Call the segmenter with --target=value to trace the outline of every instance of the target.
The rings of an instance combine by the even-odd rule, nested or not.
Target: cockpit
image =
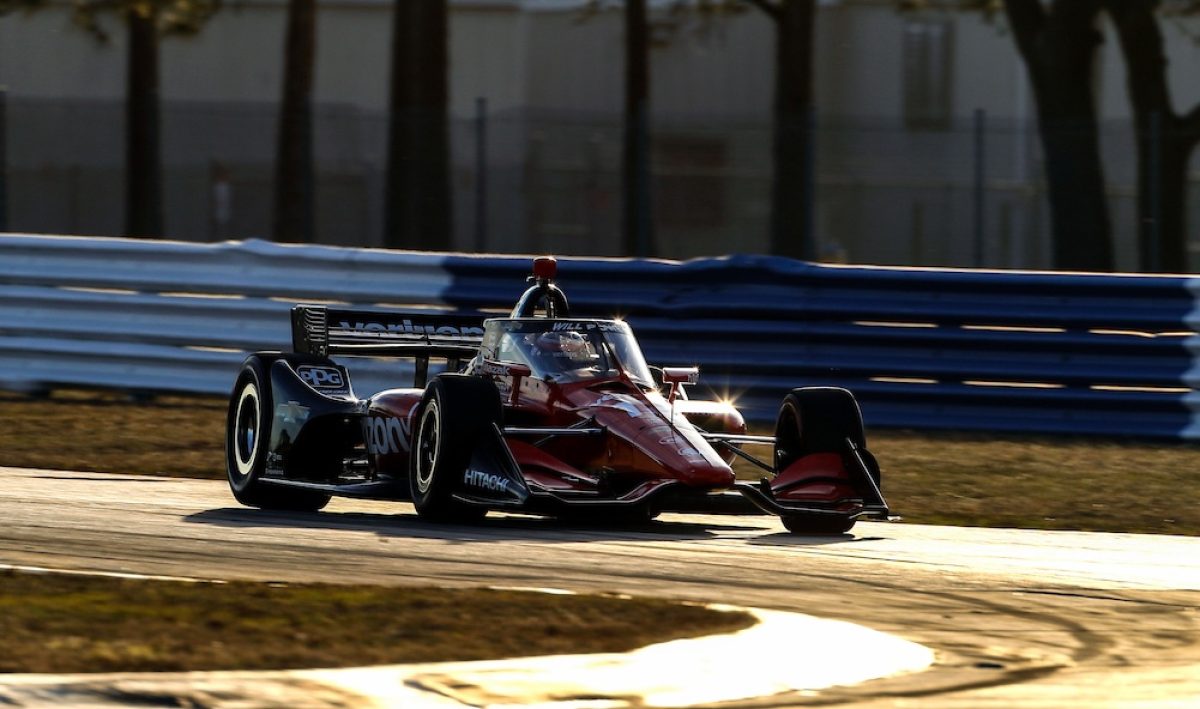
[[[538,318],[488,320],[480,353],[487,360],[528,365],[534,377],[562,383],[614,377],[621,370],[636,383],[649,387],[654,387],[652,376],[631,330],[625,322],[605,320],[570,320]]]

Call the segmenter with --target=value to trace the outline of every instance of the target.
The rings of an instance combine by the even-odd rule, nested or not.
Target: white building
[[[972,264],[976,110],[986,115],[984,263],[993,266],[1047,266],[1047,221],[1030,90],[1003,17],[991,22],[974,13],[902,13],[885,0],[846,0],[823,3],[817,18],[817,224],[827,256],[864,263]],[[474,208],[476,99],[487,99],[487,211],[485,249],[612,255],[618,250],[623,43],[620,3],[592,14],[578,0],[453,1],[450,51],[457,245],[469,251],[478,243]],[[767,242],[774,26],[756,9],[714,17],[674,11],[666,1],[653,7],[655,47],[651,58],[656,230],[661,255],[675,257],[764,250]],[[164,40],[161,55],[167,236],[187,240],[268,236],[274,139],[281,82],[285,2],[251,0],[226,6],[197,37]],[[71,23],[69,6],[0,18],[0,84],[8,87],[10,229],[22,231],[116,234],[121,230],[125,36],[116,23],[110,44],[102,46]],[[317,82],[318,235],[327,243],[380,244],[391,2],[328,0],[319,7]],[[1097,85],[1120,266],[1134,268],[1133,144],[1120,50],[1110,37],[1099,55]],[[1186,23],[1163,23],[1178,111],[1200,102],[1200,86],[1186,76],[1200,56]],[[231,188],[226,220],[213,184],[227,179]]]

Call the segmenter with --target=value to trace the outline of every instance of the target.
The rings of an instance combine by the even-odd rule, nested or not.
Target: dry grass
[[[1200,448],[1194,444],[1078,438],[1021,437],[899,432],[878,432],[869,441],[885,472],[885,493],[890,504],[909,521],[941,524],[1200,535],[1200,509],[1190,503],[1200,495]]]
[[[1200,446],[1151,441],[872,431],[868,441],[884,469],[885,494],[894,508],[907,522],[1188,534],[1200,534],[1200,509],[1189,503],[1200,495]],[[165,398],[138,404],[112,393],[56,392],[50,399],[31,399],[16,395],[0,395],[0,465],[222,478],[225,401],[215,398]]]
[[[499,658],[540,654],[619,652],[666,640],[737,630],[753,624],[752,616],[663,601],[589,595],[559,596],[514,591],[309,585],[222,584],[138,581],[90,577],[0,573],[0,672],[81,672],[299,668]]]
[[[14,394],[0,394],[0,465],[71,470],[152,474],[218,478],[224,476],[223,449],[226,401],[212,397],[166,397],[143,402],[134,402],[124,395],[106,392],[57,391],[47,398],[31,398]]]

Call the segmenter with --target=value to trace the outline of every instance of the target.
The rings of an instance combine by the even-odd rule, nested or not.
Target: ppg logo
[[[330,367],[306,365],[298,368],[297,372],[301,379],[314,388],[319,389],[341,389],[344,385],[344,379],[340,370]]]

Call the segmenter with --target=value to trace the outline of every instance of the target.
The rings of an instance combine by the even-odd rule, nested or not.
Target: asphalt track
[[[272,514],[235,506],[222,482],[0,468],[0,564],[204,578],[409,584],[527,586],[612,591],[796,611],[853,622],[933,647],[938,662],[925,672],[848,687],[741,702],[737,706],[826,705],[944,707],[1200,707],[1200,538],[998,530],[862,523],[849,536],[806,539],[790,536],[772,517],[670,516],[638,530],[578,527],[539,519],[501,516],[474,527],[443,527],[421,523],[404,504],[336,500],[321,514]]]

